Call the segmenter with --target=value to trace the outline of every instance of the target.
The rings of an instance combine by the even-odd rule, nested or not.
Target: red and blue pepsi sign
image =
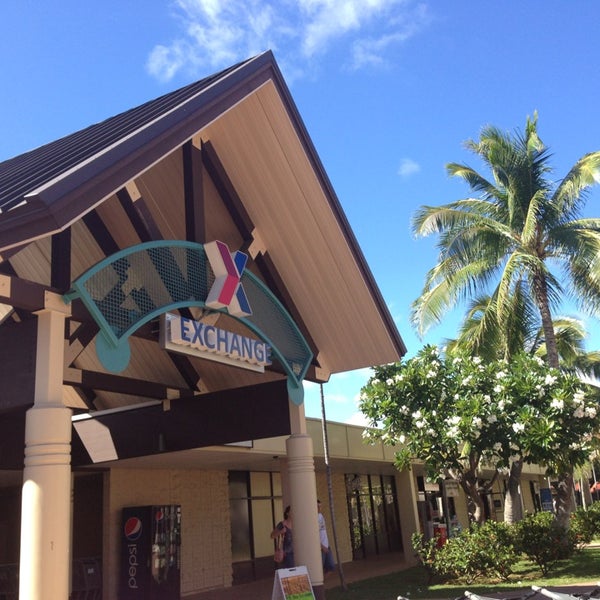
[[[127,541],[138,541],[142,533],[143,527],[142,522],[139,518],[134,516],[127,519],[123,527],[124,531],[124,535]]]

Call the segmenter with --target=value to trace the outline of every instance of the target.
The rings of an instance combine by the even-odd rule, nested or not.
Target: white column
[[[23,480],[22,501],[19,592],[19,600],[67,600],[69,595],[71,494],[71,411],[62,404],[62,396],[65,316],[69,313],[69,308],[57,294],[46,294],[46,308],[38,313],[38,330],[36,360],[36,375],[34,405],[27,411],[25,429],[25,463]]]
[[[287,469],[291,499],[293,531],[294,559],[297,566],[303,565],[307,567],[316,598],[323,598],[323,575],[318,522],[317,497],[312,440],[307,432],[303,405],[297,406],[290,402],[290,417],[292,428],[292,435],[286,440],[287,458]]]

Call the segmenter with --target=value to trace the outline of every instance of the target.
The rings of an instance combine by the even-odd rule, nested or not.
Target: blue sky
[[[436,343],[455,335],[458,315],[451,315],[421,341],[409,325],[410,303],[419,295],[425,273],[435,262],[434,239],[412,239],[410,218],[420,205],[445,203],[468,195],[464,185],[447,177],[444,165],[450,161],[480,166],[461,144],[488,123],[510,131],[523,127],[527,116],[539,111],[539,135],[552,150],[557,180],[584,153],[600,149],[600,5],[594,0],[423,1],[401,0],[143,0],[88,2],[77,0],[4,0],[0,14],[0,72],[3,84],[0,96],[0,160],[4,160],[137,105],[269,48],[273,51],[328,174],[411,355],[425,343]],[[336,376],[324,387],[329,420],[356,421],[356,397],[369,374],[366,370]],[[308,416],[320,416],[319,386],[307,385],[306,408]],[[600,341],[599,323],[588,319],[589,349],[598,349]],[[599,214],[600,189],[589,196],[589,214]],[[563,312],[575,314],[568,305]]]

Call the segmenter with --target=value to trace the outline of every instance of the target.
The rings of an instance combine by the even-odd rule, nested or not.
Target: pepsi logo
[[[127,540],[132,541],[138,540],[140,538],[142,531],[142,524],[141,520],[137,517],[129,517],[125,523],[124,528],[124,534]]]

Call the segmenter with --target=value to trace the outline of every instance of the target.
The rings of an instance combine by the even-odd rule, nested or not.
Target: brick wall
[[[105,474],[105,532],[103,561],[105,565],[103,587],[105,600],[117,598],[120,545],[119,534],[122,508],[126,506],[161,504],[180,504],[182,515],[181,595],[185,596],[212,588],[230,586],[232,581],[231,562],[231,549],[227,471],[153,470],[115,469]]]

